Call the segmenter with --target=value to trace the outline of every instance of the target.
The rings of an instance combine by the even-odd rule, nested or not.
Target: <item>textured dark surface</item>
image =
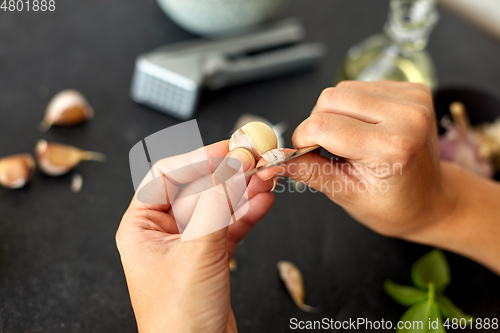
[[[128,163],[128,151],[137,141],[150,134],[177,123],[174,119],[133,103],[128,94],[135,56],[160,45],[193,37],[170,22],[153,0],[96,0],[74,1],[57,1],[56,12],[0,12],[0,156],[32,150],[37,140],[43,138],[104,152],[110,159],[104,164],[86,162],[76,169],[84,176],[83,190],[77,194],[69,192],[70,176],[53,179],[37,174],[25,190],[10,191],[0,188],[0,332],[136,332],[135,322],[114,238],[118,224],[133,194]],[[274,208],[243,242],[236,253],[240,268],[232,276],[232,302],[240,332],[287,332],[290,317],[306,320],[327,317],[338,319],[365,317],[371,320],[397,320],[405,310],[383,293],[382,284],[385,278],[408,284],[410,264],[429,248],[379,236],[357,223],[320,193],[284,193],[277,195]],[[283,15],[303,18],[310,40],[327,42],[330,51],[317,71],[233,88],[204,96],[197,117],[204,141],[209,143],[225,138],[239,115],[246,112],[265,116],[275,122],[286,120],[292,130],[308,115],[322,89],[330,85],[345,53],[352,44],[380,29],[386,17],[387,1],[359,0],[326,0],[304,1],[294,0]],[[500,46],[445,11],[432,37],[429,48],[434,57],[441,84],[473,84],[500,90]],[[481,318],[500,317],[500,279],[484,268],[466,259],[447,253],[454,281],[446,293],[465,311]],[[36,129],[49,98],[64,87],[82,90],[96,110],[95,120],[73,128],[55,128],[41,135]],[[296,309],[278,277],[276,262],[285,259],[295,262],[303,271],[307,289],[306,303],[320,307],[319,314],[307,314]],[[39,97],[40,86],[49,87],[49,97]],[[290,144],[291,130],[284,135]]]

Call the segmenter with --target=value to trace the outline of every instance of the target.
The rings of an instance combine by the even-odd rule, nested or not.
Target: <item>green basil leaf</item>
[[[443,325],[443,321],[439,311],[439,307],[434,300],[432,306],[429,318],[431,319],[431,322],[427,321],[427,325],[430,325],[427,327],[430,327],[427,332],[440,333],[446,333],[446,330]]]
[[[387,294],[392,297],[395,301],[404,306],[408,307],[422,301],[426,300],[427,296],[427,293],[410,286],[406,286],[397,284],[390,280],[386,280],[384,283],[384,288]]]
[[[398,328],[396,333],[446,333],[446,330],[444,329],[442,320],[440,316],[439,311],[435,302],[429,299],[429,300],[418,303],[409,308],[401,318],[400,321],[410,326],[411,323],[412,328],[408,329],[402,328],[404,329]],[[437,326],[436,324],[437,319]]]
[[[448,263],[445,256],[442,251],[435,249],[422,257],[415,262],[412,267],[411,276],[413,283],[418,287],[426,289],[431,282],[438,291],[442,291],[451,281],[450,271]]]
[[[463,318],[467,321],[474,318],[473,316],[467,315],[460,309],[447,297],[443,295],[437,295],[436,300],[437,304],[439,307],[440,311],[444,317],[451,319],[455,318],[459,320]]]
[[[428,299],[418,303],[409,308],[401,318],[400,321],[410,326],[410,322],[412,327],[408,329],[404,328],[397,328],[397,333],[446,333],[439,311],[438,307],[434,299],[435,293],[433,285],[430,285]]]
[[[413,326],[410,328],[400,328],[398,327],[396,332],[399,333],[406,332],[404,333],[417,332],[425,332],[425,326],[427,305],[427,301],[422,301],[410,307],[403,315],[400,320],[403,324],[407,323],[411,323],[412,325],[416,324],[418,326]],[[417,324],[421,321],[421,325]]]

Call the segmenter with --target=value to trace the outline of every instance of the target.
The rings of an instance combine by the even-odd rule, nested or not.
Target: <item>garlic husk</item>
[[[231,151],[237,148],[244,148],[252,152],[252,153],[258,160],[266,152],[277,148],[277,138],[275,132],[267,124],[260,122],[250,122],[245,125],[232,134],[229,144],[229,149]]]
[[[74,193],[78,193],[81,191],[83,183],[83,179],[81,175],[77,173],[75,173],[72,177],[71,185],[70,186],[70,190]]]
[[[241,129],[239,129],[232,135],[230,140],[229,143],[229,150],[232,151],[237,148],[243,148],[249,150],[256,158],[260,158],[260,154],[255,147],[252,141],[252,138],[244,133]]]
[[[302,275],[300,271],[292,262],[286,261],[279,261],[277,265],[278,271],[279,269],[280,276],[293,300],[299,309],[308,312],[317,312],[318,309],[305,304],[304,301],[305,297],[305,293],[303,279]]]
[[[271,162],[281,159],[284,159],[286,156],[286,154],[282,151],[276,148],[268,151],[262,154],[261,157],[267,161],[268,163]]]
[[[5,157],[0,159],[0,185],[12,189],[18,189],[24,187],[30,180],[32,178],[35,167],[35,161],[33,157],[29,154],[19,154]]]
[[[106,158],[104,154],[95,152],[85,151],[72,146],[56,143],[48,142],[44,140],[40,140],[37,144],[35,150],[37,161],[41,171],[46,174],[52,176],[57,176],[62,175],[68,172],[81,162],[83,161],[90,160],[104,162]]]
[[[69,126],[78,124],[92,118],[94,114],[94,112],[84,96],[79,91],[68,89],[60,92],[54,96],[47,106],[44,119],[40,125],[40,130],[45,131],[49,129],[52,125]]]

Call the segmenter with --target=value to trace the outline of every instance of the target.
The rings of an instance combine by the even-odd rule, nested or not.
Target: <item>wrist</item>
[[[489,179],[472,174],[456,164],[441,162],[443,195],[441,202],[442,208],[440,212],[434,214],[437,218],[426,228],[406,239],[416,242],[445,249],[467,257],[482,264],[500,275],[500,244],[497,239],[500,232],[500,225],[497,220],[500,215],[500,207],[497,202],[500,195],[500,187],[498,183]]]
[[[419,223],[422,227],[417,229],[403,238],[410,241],[439,247],[443,247],[446,237],[450,236],[449,232],[455,220],[455,216],[460,216],[460,211],[463,207],[462,191],[459,185],[459,177],[457,174],[460,168],[453,164],[441,161],[440,164],[440,173],[439,184],[434,196],[430,196],[429,208],[426,214],[422,214]]]

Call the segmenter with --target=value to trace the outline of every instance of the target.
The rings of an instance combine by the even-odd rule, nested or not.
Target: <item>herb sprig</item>
[[[410,322],[419,321],[423,322],[423,329],[411,328],[413,329],[397,329],[397,332],[433,332],[444,333],[446,331],[443,325],[442,317],[460,320],[473,321],[474,317],[467,315],[461,310],[447,297],[442,294],[451,281],[451,276],[449,266],[445,256],[442,251],[436,249],[423,256],[414,263],[411,270],[411,278],[414,286],[407,286],[398,284],[390,280],[386,280],[384,284],[384,288],[387,294],[400,304],[410,308],[401,316],[401,321],[406,322]]]

